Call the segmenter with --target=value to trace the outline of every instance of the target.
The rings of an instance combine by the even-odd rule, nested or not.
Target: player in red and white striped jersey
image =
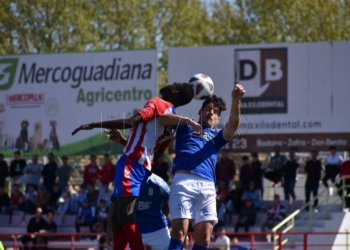
[[[89,130],[94,128],[123,129],[132,128],[132,129],[122,156],[116,164],[116,168],[114,196],[115,198],[109,212],[113,213],[114,249],[119,250],[127,249],[127,243],[133,250],[143,249],[143,245],[140,231],[134,219],[134,209],[141,185],[148,177],[152,171],[152,162],[155,156],[155,151],[161,155],[165,149],[164,144],[169,144],[169,139],[172,135],[171,131],[160,124],[156,118],[165,114],[176,113],[174,108],[188,104],[193,98],[193,92],[192,88],[189,84],[175,83],[161,89],[160,92],[162,99],[156,97],[149,100],[143,108],[137,114],[130,118],[110,121],[98,122],[83,125],[72,132],[72,136],[81,130]],[[184,119],[182,122],[189,124],[194,128],[201,129],[200,125],[189,119]],[[107,243],[110,239],[110,236],[106,236]]]

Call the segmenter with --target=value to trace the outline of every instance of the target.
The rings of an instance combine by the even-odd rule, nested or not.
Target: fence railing
[[[291,230],[293,232],[296,225],[307,218],[308,220],[307,226],[311,232],[313,225],[314,218],[315,219],[313,203],[317,198],[319,201],[318,205],[316,208],[318,208],[322,205],[326,205],[326,210],[321,212],[325,212],[327,219],[330,219],[330,206],[334,204],[336,201],[335,199],[331,204],[330,202],[328,189],[324,189],[318,196],[312,198],[309,202],[299,209],[298,209],[288,216],[281,222],[272,229],[273,234],[279,232],[285,234]],[[338,198],[342,200],[342,208],[345,209],[346,203],[346,198],[350,195],[346,192],[350,185],[346,181],[350,176],[343,176],[338,179],[342,185],[338,186],[338,191],[342,191],[342,196]],[[274,239],[274,249],[279,249],[279,245],[280,237],[278,234]],[[293,245],[295,242],[294,238],[294,234],[291,234],[291,244]],[[296,218],[301,212],[306,210],[309,212],[301,215],[299,218]],[[283,245],[287,243],[290,240],[286,238],[282,242]],[[326,197],[322,201],[321,197],[322,198]]]
[[[48,233],[26,234],[17,234],[6,233],[0,234],[0,238],[5,248],[13,248],[14,250],[18,250],[23,247],[27,246],[65,249],[90,248],[98,248],[99,246],[106,247],[111,247],[108,245],[99,243],[99,241],[79,241],[78,239],[84,236],[97,238],[97,239],[104,236],[104,234],[98,233]],[[349,236],[349,232],[289,232],[285,233],[279,232],[274,232],[273,236],[278,238],[278,244],[275,249],[281,250],[293,247],[300,247],[304,250],[307,250],[312,247],[327,247],[328,250],[332,247],[338,246],[345,250],[349,250],[349,245],[348,241],[341,241],[345,244],[335,244],[331,242],[325,244],[311,243],[309,242],[310,236],[325,237],[325,235],[344,235],[347,239]],[[238,242],[238,246],[244,246],[254,250],[256,248],[269,250],[273,249],[273,243],[269,243],[258,240],[271,233],[262,233],[227,233],[226,235],[230,237],[241,237],[239,236],[249,237],[247,241]],[[38,239],[39,237],[44,238],[48,238],[48,242],[44,242],[39,240],[39,244],[22,244],[22,237],[26,236],[33,237]],[[297,235],[302,236],[302,241],[292,244],[283,244],[284,238],[292,235]],[[188,249],[192,249],[194,241],[194,237],[193,233],[189,233],[189,242],[185,248]],[[209,249],[221,249],[222,246],[216,245],[214,241],[209,245]],[[145,249],[151,249],[149,246],[145,245]],[[49,237],[54,237],[54,240],[53,240]]]

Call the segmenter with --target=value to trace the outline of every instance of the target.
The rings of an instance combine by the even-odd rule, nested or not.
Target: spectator
[[[260,196],[263,200],[263,195],[264,191],[263,186],[264,166],[260,160],[259,162],[258,153],[253,153],[251,154],[252,160],[251,165],[253,168],[253,179],[255,183],[255,187],[259,190],[261,191]]]
[[[27,191],[24,196],[23,200],[21,203],[20,210],[24,212],[26,214],[32,214],[35,212],[36,206],[36,198],[38,194],[37,192],[32,185],[28,185],[27,187]]]
[[[30,220],[27,227],[27,233],[29,233],[32,235],[28,235],[21,237],[21,240],[24,246],[23,249],[25,250],[29,250],[29,248],[27,245],[29,241],[33,241],[31,242],[36,245],[47,244],[48,240],[47,237],[44,237],[43,233],[45,233],[47,229],[47,223],[42,217],[42,211],[41,207],[36,209],[35,217],[30,219]],[[43,247],[39,247],[40,250]],[[30,184],[29,186],[33,188]]]
[[[275,194],[274,197],[273,203],[269,209],[267,213],[267,221],[262,224],[261,229],[262,232],[266,232],[266,229],[272,230],[273,227],[286,218],[286,209],[280,202],[280,198],[278,194]],[[268,238],[268,241],[270,241],[270,237],[266,237]]]
[[[286,157],[285,156],[280,154],[280,150],[281,148],[280,146],[276,146],[275,149],[275,153],[273,157],[272,157],[268,166],[268,170],[265,174],[265,178],[266,178],[274,183],[273,186],[273,187],[277,187],[278,183],[281,182],[282,178],[282,169],[285,164],[287,161]]]
[[[25,167],[23,171],[25,175],[23,179],[23,181],[26,185],[31,184],[34,188],[36,191],[38,188],[38,187],[40,180],[41,175],[42,165],[38,163],[38,155],[33,155],[32,158],[32,163],[30,163]]]
[[[4,159],[4,155],[2,154],[0,154],[0,187],[5,187],[5,183],[6,179],[9,175],[9,167],[7,163]]]
[[[104,231],[106,231],[107,227],[108,209],[107,205],[105,200],[101,199],[97,208],[96,213],[97,218],[101,221],[103,225]],[[110,200],[110,197],[109,198]]]
[[[337,175],[338,175],[340,171],[340,167],[343,163],[343,159],[341,155],[336,151],[336,147],[335,146],[331,146],[329,147],[330,153],[326,158],[325,175],[322,181],[325,186],[325,187],[329,189],[329,194],[332,195],[333,193],[333,187],[329,187],[328,182],[328,180],[331,180],[333,184],[335,183]]]
[[[38,207],[42,208],[44,214],[45,213],[46,213],[48,209],[50,200],[50,194],[48,193],[44,184],[42,184],[39,189],[38,191],[38,195],[36,197],[36,207]]]
[[[343,178],[343,176],[347,176],[347,178],[345,178],[345,185],[346,185],[345,190],[347,197],[346,195],[345,202],[345,208],[346,206],[347,210],[350,210],[350,196],[349,198],[350,192],[350,160],[348,160],[342,163],[340,170],[340,174]],[[340,188],[341,187],[343,186],[343,182],[344,180],[342,180],[340,184]],[[340,192],[340,196],[342,196],[344,192],[344,190],[340,190],[343,192]]]
[[[249,197],[245,199],[245,204],[239,215],[238,220],[235,226],[235,232],[238,232],[240,227],[243,227],[245,231],[245,232],[249,232],[249,227],[254,225],[256,222],[257,212],[252,199]]]
[[[92,183],[87,183],[87,192],[86,196],[89,201],[91,206],[95,206],[97,205],[97,201],[99,196],[99,194],[98,190],[94,189],[94,184]],[[109,198],[110,200],[110,197]]]
[[[84,184],[84,183],[80,185],[80,188],[78,196],[78,201],[77,199],[79,207],[81,207],[83,203],[83,199],[84,201],[87,197],[87,193],[86,184]]]
[[[244,191],[242,187],[241,188],[241,184],[238,180],[237,182],[236,180],[234,189],[230,191],[229,195],[229,199],[231,200],[234,207],[234,211],[239,214],[243,205],[242,198],[241,200]]]
[[[104,165],[102,166],[100,179],[100,183],[104,183],[107,182],[108,184],[114,182],[115,170],[115,165],[112,163],[110,158],[108,154],[105,154],[104,157]],[[101,184],[100,185],[100,189],[102,189],[103,188]]]
[[[5,193],[4,187],[0,187],[0,210],[1,214],[8,214],[10,210],[10,199],[7,193]]]
[[[249,184],[249,188],[243,192],[242,199],[244,201],[248,200],[249,199],[253,201],[255,208],[261,208],[261,199],[259,191],[257,190],[255,186],[255,182],[253,181],[252,180]]]
[[[62,194],[62,193],[58,184],[56,182],[53,186],[53,191],[50,196],[50,200],[48,209],[50,210],[48,211],[55,211],[57,209],[58,205],[58,201]]]
[[[247,190],[249,186],[250,181],[254,181],[253,180],[254,175],[253,168],[249,163],[249,159],[248,156],[243,156],[242,159],[242,166],[240,170],[240,179],[243,190]]]
[[[235,237],[232,239],[231,246],[230,250],[250,250],[250,247],[246,246],[243,246],[239,245],[238,239],[239,238]]]
[[[225,221],[225,216],[226,204],[228,197],[229,192],[225,181],[220,181],[219,184],[218,190],[216,194],[217,194],[216,198],[217,206],[217,210],[218,218],[220,225],[224,225]]]
[[[68,159],[67,155],[62,157],[63,165],[57,169],[56,174],[58,178],[58,184],[62,193],[65,193],[66,191],[67,186],[71,176],[72,176],[73,172],[73,168],[68,164]]]
[[[93,225],[95,221],[95,207],[91,206],[89,201],[88,199],[84,199],[83,201],[83,205],[79,210],[77,220],[75,225],[77,234],[78,233],[80,233],[80,227],[83,226],[89,226],[91,233],[93,230]]]
[[[226,230],[223,228],[219,228],[218,233],[219,231],[219,235],[216,239],[214,244],[215,248],[215,249],[222,250],[230,250],[230,239],[227,235],[226,237]]]
[[[21,155],[19,151],[15,151],[14,154],[14,160],[11,162],[10,167],[10,174],[12,181],[12,186],[19,181],[23,182],[22,181],[23,177],[23,171],[26,166],[27,165],[25,160],[23,159],[21,159]]]
[[[226,184],[227,185],[233,180],[236,174],[236,169],[234,161],[230,160],[228,156],[228,150],[226,149],[222,149],[221,152],[221,158],[220,162],[217,163],[216,170],[216,178],[217,182],[224,181]]]
[[[319,183],[321,179],[321,175],[322,167],[321,161],[317,160],[318,153],[315,149],[312,152],[312,159],[306,162],[305,171],[307,175],[307,178],[305,184],[305,204],[308,204],[310,201],[311,191],[312,193],[314,198],[318,196]],[[313,204],[313,208],[317,211],[318,202],[318,198],[315,198]]]
[[[52,153],[51,152],[48,156],[49,161],[43,168],[42,172],[43,182],[47,190],[50,194],[53,192],[53,186],[56,180],[57,163],[54,160],[54,154]]]
[[[294,190],[297,178],[298,172],[298,170],[300,166],[299,161],[295,159],[295,152],[290,150],[289,157],[290,158],[282,168],[282,173],[284,173],[284,192],[285,198],[289,203],[290,196],[292,197],[293,201],[293,203],[296,199],[295,191]]]
[[[67,191],[60,197],[59,202],[58,209],[57,209],[60,214],[67,214],[65,213],[76,214],[78,211],[78,195],[76,191],[74,189],[72,185],[69,185]],[[86,198],[85,196],[84,200]]]
[[[165,161],[164,160],[164,154],[163,154],[154,165],[154,172],[152,172],[162,178],[165,182],[168,182],[169,180],[169,174],[168,176],[169,168],[169,164]]]
[[[19,212],[20,202],[21,201],[23,196],[24,196],[22,192],[19,191],[19,185],[15,184],[13,187],[13,190],[11,196],[11,210],[15,213]]]
[[[95,185],[97,180],[100,178],[101,172],[100,168],[99,167],[96,162],[96,156],[94,155],[92,155],[90,159],[91,160],[90,164],[85,167],[83,175],[83,180],[85,184],[89,183],[90,182],[94,184],[92,185]]]
[[[111,204],[111,196],[113,195],[113,191],[109,189],[109,184],[108,182],[104,182],[103,185],[102,190],[100,190],[97,202],[97,204],[100,204],[100,201],[103,200],[106,202],[106,206],[109,207]]]
[[[47,227],[46,232],[49,233],[56,233],[57,231],[57,225],[54,220],[54,218],[53,220],[54,214],[52,212],[48,212],[47,217]],[[56,237],[53,236],[49,236],[48,238],[52,240]]]

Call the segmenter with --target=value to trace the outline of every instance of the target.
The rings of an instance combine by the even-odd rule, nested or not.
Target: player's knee
[[[183,220],[173,220],[172,223],[171,238],[177,240],[182,241],[182,243],[185,239],[187,231],[186,226],[186,225]]]

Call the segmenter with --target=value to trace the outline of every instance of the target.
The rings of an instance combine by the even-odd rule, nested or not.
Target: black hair
[[[4,157],[5,156],[1,153],[0,152],[0,157]]]
[[[49,153],[48,156],[51,157],[51,156],[54,157],[54,154],[53,153]]]
[[[329,150],[336,150],[336,146],[331,146],[330,145]]]
[[[104,157],[109,157],[109,154],[104,154]]]
[[[193,100],[194,93],[191,85],[187,83],[179,83],[175,82],[174,84],[168,85],[160,89],[160,93],[165,101],[172,102],[172,104],[176,105],[177,106],[183,106],[191,102],[192,98]],[[176,90],[176,92],[173,91]]]
[[[108,186],[109,186],[109,182],[103,182],[103,186],[107,185]]]
[[[318,153],[318,150],[312,150],[311,153]]]
[[[250,155],[253,157],[258,157],[258,153],[254,152]]]
[[[96,160],[96,156],[95,155],[91,155],[90,158],[91,160],[91,158],[95,158]]]
[[[226,110],[226,103],[222,98],[215,95],[214,95],[205,99],[202,105],[201,109],[203,110],[205,106],[211,103],[217,108],[219,109],[219,117],[221,113],[221,112]]]
[[[14,154],[16,154],[21,155],[20,151],[15,151]]]

